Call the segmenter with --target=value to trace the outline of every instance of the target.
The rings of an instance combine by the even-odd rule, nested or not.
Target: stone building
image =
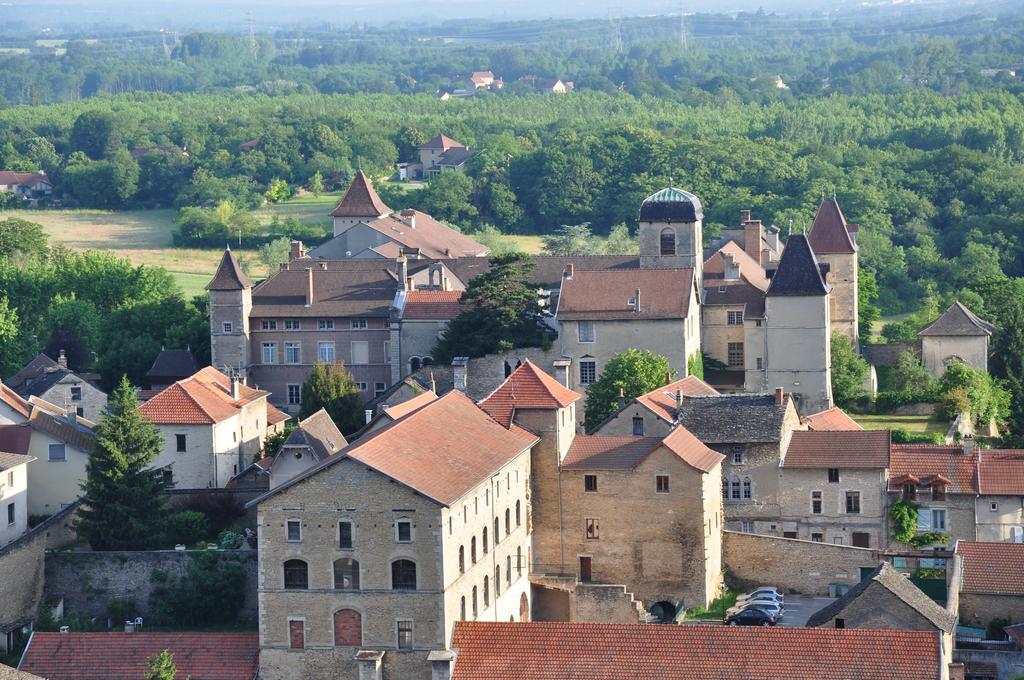
[[[766,391],[781,386],[794,395],[799,411],[811,413],[829,408],[833,405],[831,387],[831,353],[830,288],[826,283],[814,253],[805,235],[793,234],[788,240],[778,267],[774,272],[765,296],[763,317],[744,319],[747,326],[745,391],[750,392]]]
[[[950,362],[961,361],[978,370],[988,371],[989,340],[995,330],[994,326],[978,317],[959,301],[955,301],[938,319],[917,334],[921,339],[921,357],[923,365],[934,377],[941,377]]]
[[[702,226],[703,212],[700,200],[693,194],[670,186],[649,196],[642,202],[639,213],[640,268],[644,269],[667,268],[692,270],[698,284],[703,278],[703,237]]]
[[[16,374],[6,381],[6,385],[25,399],[35,396],[64,409],[72,410],[78,415],[96,423],[107,411],[107,395],[85,379],[69,369],[63,351],[61,356],[55,361],[45,354],[39,354]]]
[[[889,629],[937,632],[941,636],[944,658],[951,659],[953,650],[953,635],[957,621],[957,614],[939,605],[898,571],[884,561],[844,595],[810,616],[806,626],[814,628]]]
[[[721,230],[719,236],[711,241],[708,249],[712,252],[717,252],[721,250],[731,242],[735,243],[745,254],[763,270],[775,269],[785,246],[780,239],[780,229],[774,225],[765,225],[758,219],[753,219],[750,210],[740,210],[739,227],[727,227]]]
[[[822,200],[815,216],[808,239],[817,261],[826,268],[826,280],[831,290],[829,297],[831,330],[840,332],[848,337],[856,345],[858,341],[858,299],[858,249],[856,238],[859,229],[857,224],[848,224],[835,197]]]
[[[400,320],[400,330],[398,366],[411,373],[424,366],[433,365],[432,355],[437,342],[451,320],[458,316],[462,309],[459,303],[462,294],[462,290],[447,290],[448,282],[442,277],[438,284],[426,290],[413,289],[401,292],[396,298],[394,315]],[[439,276],[443,276],[443,272],[438,271]]]
[[[721,455],[708,448],[680,426],[663,436],[587,436],[575,434],[574,406],[581,396],[527,362],[515,370],[499,388],[479,403],[481,407],[506,427],[521,426],[541,436],[533,451],[531,503],[534,530],[532,572],[547,601],[539,605],[548,613],[560,611],[563,618],[582,609],[579,601],[592,597],[586,586],[619,585],[640,601],[670,620],[680,599],[690,606],[707,605],[717,594],[721,585]]]
[[[539,438],[518,426],[502,427],[459,391],[453,391],[252,501],[258,510],[261,677],[314,679],[370,677],[431,678],[428,656],[446,648],[457,620],[521,621],[530,619],[529,555],[531,542],[530,497],[531,449]]]
[[[231,378],[209,366],[185,380],[178,381],[139,406],[142,416],[157,426],[163,441],[160,454],[152,466],[168,469],[176,488],[220,488],[247,466],[260,454],[265,437],[281,429],[288,417],[267,402],[268,392],[248,387],[239,378]]]
[[[885,530],[887,514],[886,479],[890,461],[891,438],[889,431],[798,431],[793,433],[780,465],[779,496],[783,537],[878,549],[886,544]]]
[[[956,542],[955,555],[962,560],[959,599],[960,620],[965,625],[985,628],[995,619],[1006,619],[1019,622],[1024,616],[1024,545],[961,540]]]
[[[619,410],[595,428],[594,434],[610,435],[665,436],[674,428],[678,416],[679,408],[688,397],[701,397],[720,396],[716,390],[700,379],[692,375],[669,383],[627,402],[621,398]]]
[[[306,418],[298,420],[295,429],[290,432],[268,467],[269,479],[269,488],[274,488],[313,467],[345,448],[348,443],[326,410],[322,409]]]

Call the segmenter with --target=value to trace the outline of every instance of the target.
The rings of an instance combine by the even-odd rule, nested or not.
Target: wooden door
[[[589,556],[579,556],[580,570],[580,581],[585,583],[592,581],[592,558]]]

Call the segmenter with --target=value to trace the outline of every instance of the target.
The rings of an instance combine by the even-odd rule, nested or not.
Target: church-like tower
[[[702,282],[703,257],[702,226],[703,213],[701,202],[697,196],[677,188],[667,187],[646,198],[641,205],[639,213],[640,268],[692,268],[697,281]]]
[[[252,283],[243,271],[229,247],[224,253],[215,276],[206,287],[210,298],[211,365],[226,374],[237,374],[244,379],[249,365],[250,326],[249,317],[252,307]]]
[[[858,249],[855,237],[857,226],[848,224],[835,197],[822,201],[815,217],[808,239],[817,261],[828,266],[826,280],[831,288],[830,303],[831,328],[847,336],[856,344],[858,340]]]

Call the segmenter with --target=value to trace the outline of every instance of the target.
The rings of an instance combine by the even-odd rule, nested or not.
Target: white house
[[[29,469],[29,483],[32,489],[29,502],[29,512],[33,515],[51,515],[68,506],[81,496],[81,483],[85,481],[88,458],[95,446],[95,423],[79,416],[72,407],[66,410],[33,396],[30,400],[31,413],[27,424],[31,429],[29,453],[36,461]]]
[[[4,546],[21,536],[28,528],[28,480],[27,471],[28,463],[34,460],[28,453],[29,431],[28,425],[0,425],[0,546]]]

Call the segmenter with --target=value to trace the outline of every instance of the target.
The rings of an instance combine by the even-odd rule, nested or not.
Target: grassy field
[[[869,415],[851,414],[854,420],[860,424],[865,430],[885,430],[901,428],[910,432],[925,433],[935,433],[945,435],[949,427],[949,422],[934,416],[907,416],[885,415]]]

